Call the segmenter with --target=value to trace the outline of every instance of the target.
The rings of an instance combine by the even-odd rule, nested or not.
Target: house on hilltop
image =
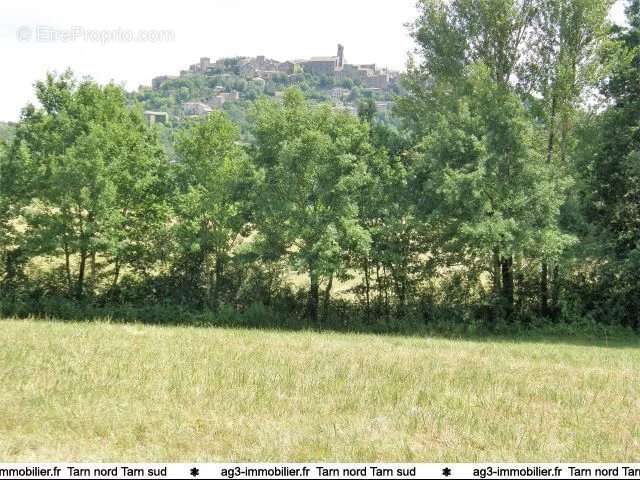
[[[394,83],[397,76],[385,69],[378,69],[375,64],[346,64],[344,56],[344,45],[338,44],[337,55],[328,57],[314,57],[308,60],[304,60],[295,62],[301,66],[305,73],[321,76],[321,75],[334,76],[338,80],[350,79],[354,81],[360,81],[365,87],[374,88],[387,89]]]
[[[337,54],[336,56],[322,57],[312,57],[311,59],[300,62],[301,65],[305,73],[321,76],[322,75],[333,76],[337,70],[342,69],[344,62],[344,47],[339,43]]]
[[[392,72],[386,69],[378,69],[375,64],[349,64],[345,61],[343,44],[338,44],[336,55],[332,56],[313,57],[309,59],[293,60],[282,62],[261,55],[254,57],[239,57],[219,59],[212,63],[210,57],[201,57],[198,62],[190,65],[188,70],[182,70],[179,76],[198,75],[215,75],[220,78],[240,75],[248,80],[259,78],[268,81],[283,73],[288,76],[289,83],[295,83],[301,79],[300,72],[317,76],[330,76],[339,81],[347,79],[360,82],[364,87],[388,90],[395,82],[399,75],[399,72]],[[155,91],[160,88],[164,82],[177,77],[165,76],[155,77],[152,81],[152,87]]]

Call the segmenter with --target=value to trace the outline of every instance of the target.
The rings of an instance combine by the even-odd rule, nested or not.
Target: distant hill
[[[225,58],[212,62],[206,56],[176,76],[165,75],[153,78],[150,86],[142,87],[130,94],[131,101],[141,103],[146,111],[165,112],[169,113],[169,128],[178,124],[185,118],[203,115],[215,109],[223,109],[246,132],[246,113],[250,103],[262,95],[277,97],[289,86],[297,86],[310,101],[331,102],[336,109],[344,109],[355,114],[361,101],[370,99],[375,101],[379,118],[389,121],[394,96],[400,93],[399,73],[378,68],[374,65],[354,65],[344,62],[344,48],[338,45],[338,57],[315,57],[311,59],[281,62],[263,57],[245,57]]]

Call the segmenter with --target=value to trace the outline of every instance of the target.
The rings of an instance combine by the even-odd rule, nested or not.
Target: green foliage
[[[602,43],[610,1],[571,2],[515,0],[458,0],[451,2],[424,0],[413,31],[422,57],[422,64],[411,63],[404,83],[409,95],[399,101],[398,111],[418,144],[416,178],[422,197],[419,201],[420,212],[440,235],[438,249],[443,253],[452,252],[455,264],[476,264],[478,274],[488,272],[492,279],[491,297],[505,306],[507,315],[511,315],[515,303],[524,306],[539,294],[541,314],[549,314],[548,264],[554,263],[553,305],[557,306],[560,284],[559,261],[564,251],[577,240],[562,228],[561,213],[573,181],[573,167],[568,160],[576,141],[571,122],[579,98],[594,78],[593,55]],[[528,278],[536,273],[529,267],[536,264],[541,268],[539,293]]]
[[[0,142],[10,142],[13,137],[15,129],[14,123],[0,122]]]
[[[496,247],[507,254],[525,253],[535,255],[557,256],[569,240],[557,228],[557,220],[564,192],[570,179],[554,179],[554,172],[536,148],[536,137],[532,122],[517,97],[491,80],[487,68],[468,68],[465,78],[468,83],[468,90],[458,98],[456,109],[442,116],[422,145],[423,152],[418,169],[424,182],[422,187],[425,194],[424,210],[427,215],[436,215],[436,221],[442,221],[449,236],[446,240],[448,246],[457,248],[464,252],[470,247],[476,254],[487,255]]]
[[[281,254],[289,257],[293,268],[308,273],[310,281],[309,314],[312,321],[317,321],[318,290],[320,282],[345,273],[343,258],[349,251],[367,251],[370,241],[368,233],[357,222],[358,209],[352,194],[365,180],[363,158],[370,153],[367,126],[348,114],[334,112],[327,106],[314,107],[306,104],[300,90],[287,90],[282,104],[264,100],[257,102],[255,110],[255,154],[257,167],[261,169],[263,180],[259,188],[262,207],[259,214],[259,228],[267,244]]]
[[[26,257],[64,255],[64,273],[67,293],[82,298],[85,293],[88,262],[92,262],[90,283],[95,282],[99,273],[95,258],[100,254],[112,268],[113,282],[117,282],[120,267],[125,264],[141,272],[148,272],[155,260],[155,255],[149,255],[161,237],[166,216],[165,181],[168,165],[155,134],[146,127],[141,113],[127,108],[124,93],[119,87],[111,84],[101,87],[90,81],[76,82],[69,72],[57,77],[50,75],[36,86],[36,94],[42,108],[30,106],[25,109],[9,152],[1,166],[2,191],[13,197],[12,215],[26,225],[25,231],[20,234],[23,252]],[[77,267],[72,266],[72,257],[77,257]]]
[[[639,133],[640,3],[635,0],[628,5],[629,27],[610,27],[606,19],[609,0],[422,0],[413,32],[420,56],[411,60],[397,99],[397,120],[377,112],[378,93],[346,80],[347,100],[359,104],[357,117],[327,102],[336,79],[299,73],[294,79],[280,74],[267,81],[241,79],[239,58],[201,74],[185,74],[128,97],[119,87],[77,80],[69,73],[49,77],[35,86],[39,107],[28,105],[7,141],[0,144],[0,306],[9,313],[74,316],[108,310],[125,319],[156,315],[164,321],[174,314],[145,311],[142,305],[151,304],[203,324],[325,328],[382,332],[519,332],[529,327],[567,333],[583,330],[603,332],[611,326],[640,327],[638,268],[640,264],[640,140]],[[197,119],[180,118],[148,129],[139,106],[180,114],[183,101],[204,101],[219,90],[241,92],[241,100],[225,102],[223,109]],[[279,94],[290,80],[299,84]]]
[[[640,2],[635,0],[628,5],[629,29],[613,29],[611,33],[612,45],[604,54],[603,62],[610,65],[610,74],[602,84],[602,93],[610,103],[610,107],[595,119],[585,133],[584,143],[588,146],[584,149],[583,174],[586,219],[592,225],[591,235],[586,239],[591,247],[589,251],[596,250],[600,257],[594,266],[589,279],[590,291],[586,292],[588,301],[602,319],[609,322],[609,313],[613,308],[625,324],[638,328],[640,324],[640,283],[637,278],[640,255],[640,133],[638,126],[640,115]]]
[[[196,120],[178,134],[176,145],[179,160],[173,166],[176,185],[174,212],[173,236],[177,251],[177,268],[185,278],[186,294],[193,295],[203,284],[207,292],[205,296],[212,307],[217,308],[219,304],[224,282],[224,269],[233,249],[247,232],[246,226],[250,215],[246,194],[252,187],[252,171],[248,158],[238,143],[240,130],[220,112],[213,112],[201,121]]]

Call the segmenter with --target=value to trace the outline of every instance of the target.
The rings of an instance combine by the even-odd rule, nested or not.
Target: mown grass
[[[640,455],[640,350],[637,337],[604,345],[580,345],[538,341],[458,340],[327,333],[271,331],[19,320],[1,320],[0,325],[0,461],[558,461],[636,461]]]

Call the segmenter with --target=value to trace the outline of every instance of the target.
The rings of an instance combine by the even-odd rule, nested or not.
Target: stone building
[[[247,57],[221,58],[212,63],[210,57],[201,57],[198,63],[190,65],[188,70],[183,70],[179,73],[181,77],[192,75],[216,75],[224,78],[239,75],[249,80],[258,77],[268,80],[272,79],[275,75],[283,73],[287,75],[289,83],[297,83],[303,78],[301,72],[318,76],[330,76],[339,81],[347,79],[360,82],[364,87],[373,88],[389,89],[396,81],[399,74],[385,69],[378,69],[375,64],[347,64],[345,58],[343,45],[338,43],[336,56],[320,57],[313,57],[309,59],[280,62],[261,55],[253,58]],[[152,79],[152,89],[158,89],[165,81],[179,77],[161,76]]]
[[[215,109],[220,109],[223,107],[225,100],[223,99],[225,98],[218,95],[214,96],[207,99],[206,103],[210,108]]]
[[[205,104],[200,102],[185,102],[183,105],[183,113],[187,116],[198,116],[205,115],[211,112],[212,108]]]
[[[306,73],[318,76],[325,75],[334,75],[336,70],[337,62],[337,57],[314,57],[310,59],[305,61],[301,64],[304,71]]]
[[[294,73],[295,69],[295,65],[293,62],[289,61],[284,61],[286,62],[281,62],[277,67],[277,71],[285,73],[289,75]]]
[[[283,72],[276,70],[257,70],[256,73],[256,77],[261,78],[265,80],[271,80],[275,77],[282,76]]]
[[[209,68],[211,65],[210,58],[208,57],[202,57],[200,58],[199,67],[199,71],[202,73],[206,73]]]
[[[319,76],[323,75],[330,76],[334,76],[337,70],[342,69],[344,64],[344,47],[339,43],[337,54],[336,56],[322,57],[312,57],[311,59],[302,61],[300,63],[305,73]]]
[[[217,92],[217,94],[211,97],[206,100],[206,106],[210,107],[210,109],[221,109],[226,102],[236,101],[240,99],[239,92],[235,91],[233,92]]]
[[[232,101],[236,101],[240,99],[240,96],[238,91],[235,91],[231,92],[221,92],[218,96],[223,97],[225,102]]]
[[[144,111],[144,115],[148,125],[152,125],[156,123],[160,123],[164,124],[168,123],[168,112],[148,111]]]
[[[388,74],[384,73],[368,75],[361,78],[362,83],[366,87],[373,88],[386,89],[390,83],[390,79]]]

